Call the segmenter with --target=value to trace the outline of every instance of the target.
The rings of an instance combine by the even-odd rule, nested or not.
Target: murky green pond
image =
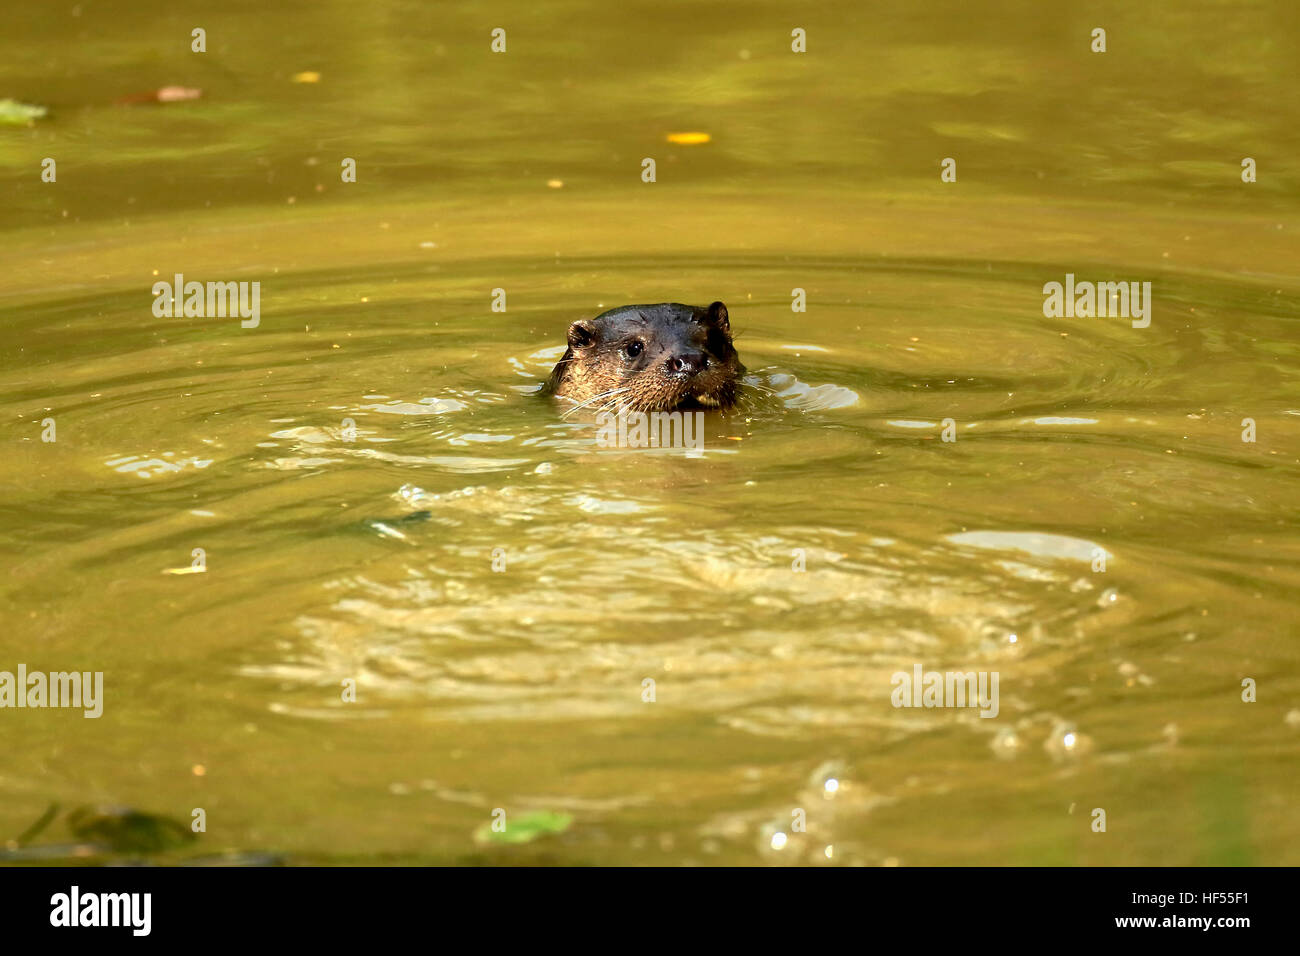
[[[32,126],[0,126],[0,671],[102,671],[103,716],[68,709],[0,708],[0,851],[76,842],[62,811],[113,804],[187,823],[202,808],[207,831],[163,861],[234,851],[300,862],[524,862],[654,864],[1295,864],[1300,862],[1300,614],[1300,93],[1300,15],[1290,3],[1101,4],[1085,15],[1030,2],[900,4],[439,4],[334,2],[32,5],[7,10],[0,96],[49,108]],[[561,351],[569,322],[624,303],[727,301],[752,398],[734,415],[710,414],[703,455],[596,447],[592,426],[533,394]],[[1045,317],[1043,284],[1076,279],[1152,283],[1148,327],[1122,317]],[[188,281],[260,282],[260,319],[155,316],[153,285],[181,273]],[[894,673],[996,672],[1000,709],[893,707]],[[500,808],[521,842],[482,836]],[[144,95],[174,85],[202,96],[151,104]],[[18,839],[54,803],[63,809],[37,837]]]

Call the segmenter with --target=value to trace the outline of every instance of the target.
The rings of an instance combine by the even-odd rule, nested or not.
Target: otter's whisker
[[[620,387],[603,392],[589,398],[565,411],[561,417],[566,419],[571,415],[578,411],[591,405],[592,403],[606,399],[612,396],[631,391],[630,387]]]

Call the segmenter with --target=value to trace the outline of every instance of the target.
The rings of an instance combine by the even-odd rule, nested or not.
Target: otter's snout
[[[675,354],[666,361],[665,366],[669,374],[684,377],[689,377],[697,374],[705,369],[708,363],[708,357],[706,353],[698,351],[688,351]]]

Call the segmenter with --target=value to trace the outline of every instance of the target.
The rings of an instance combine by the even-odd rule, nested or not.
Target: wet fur
[[[717,301],[705,309],[674,303],[627,306],[608,311],[593,319],[574,322],[568,331],[568,347],[549,378],[545,390],[593,412],[616,410],[651,412],[690,408],[727,409],[736,404],[744,371],[734,348],[726,305]],[[634,343],[640,343],[639,355],[628,354]]]

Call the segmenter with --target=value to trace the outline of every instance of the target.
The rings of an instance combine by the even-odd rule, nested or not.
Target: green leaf
[[[520,844],[530,842],[540,837],[563,832],[568,828],[573,819],[570,814],[545,811],[535,811],[507,818],[504,831],[493,831],[491,823],[486,823],[477,828],[474,834],[475,842],[482,844]]]
[[[48,112],[45,107],[26,104],[10,99],[0,99],[0,125],[22,125],[29,126],[33,124],[34,120],[45,116]]]

